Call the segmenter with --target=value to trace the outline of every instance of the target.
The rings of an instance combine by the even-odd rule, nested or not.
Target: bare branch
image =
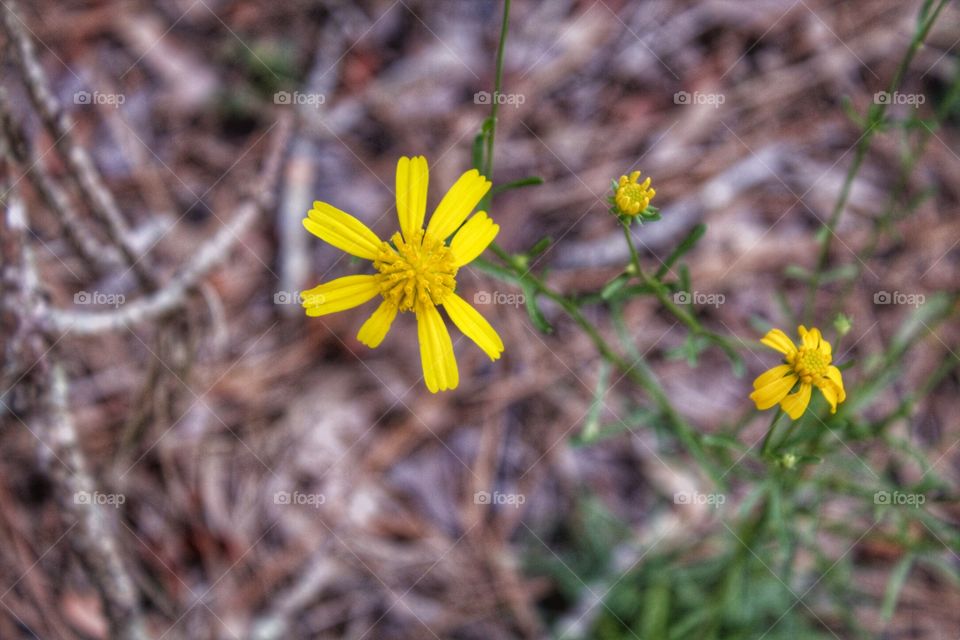
[[[79,312],[51,309],[47,319],[50,329],[63,332],[68,331],[75,334],[93,334],[122,328],[128,324],[135,324],[162,317],[181,306],[206,275],[224,261],[234,246],[255,220],[261,209],[252,201],[248,201],[240,207],[239,213],[210,239],[203,243],[193,259],[162,288],[149,296],[127,304],[114,311],[104,312]]]
[[[103,312],[78,312],[55,309],[50,309],[45,319],[50,330],[86,335],[119,329],[124,326],[162,317],[183,305],[190,294],[198,287],[205,276],[220,265],[263,210],[272,207],[275,201],[276,185],[293,126],[293,120],[287,116],[280,121],[257,188],[241,206],[235,217],[200,246],[193,259],[159,290],[145,298],[131,302],[116,310]]]
[[[19,281],[17,288],[19,296],[15,307],[17,342],[23,347],[15,356],[28,357],[38,376],[45,376],[42,412],[34,430],[35,435],[45,445],[49,459],[59,461],[52,466],[52,475],[58,499],[64,511],[75,517],[77,534],[69,538],[79,558],[91,576],[91,581],[101,594],[112,637],[124,640],[144,640],[148,638],[134,585],[122,562],[106,506],[99,503],[95,484],[87,468],[86,458],[79,445],[77,435],[68,406],[69,390],[64,368],[49,355],[52,349],[37,321],[46,306],[41,282],[29,244],[23,239],[28,227],[21,199],[15,194],[10,200],[0,238],[6,246],[9,240],[20,245]]]
[[[94,482],[87,469],[85,457],[78,444],[76,432],[68,406],[68,380],[61,364],[55,363],[51,367],[48,397],[50,415],[47,423],[38,426],[37,433],[64,464],[54,466],[54,477],[63,509],[78,521],[78,535],[70,537],[79,555],[90,572],[104,602],[106,615],[111,628],[111,637],[126,640],[144,640],[148,638],[134,585],[120,557],[109,507],[100,503]]]
[[[4,137],[10,157],[35,187],[59,223],[69,244],[92,269],[103,272],[122,263],[122,258],[116,248],[101,243],[83,223],[82,219],[76,215],[69,198],[65,192],[47,172],[40,158],[27,139],[22,127],[15,121],[4,89],[0,86],[0,136]]]
[[[33,42],[24,29],[24,24],[18,15],[15,0],[7,0],[3,5],[3,16],[2,25],[16,52],[15,58],[18,63],[32,103],[70,168],[68,174],[75,183],[84,201],[133,270],[148,288],[155,288],[155,279],[145,259],[137,256],[137,251],[129,239],[129,228],[116,203],[111,192],[107,189],[89,154],[75,139],[72,133],[73,123],[52,92],[46,74],[37,57]]]

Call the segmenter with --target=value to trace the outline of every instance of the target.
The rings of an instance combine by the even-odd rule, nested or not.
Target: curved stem
[[[783,414],[782,408],[778,406],[768,429],[766,436],[765,436],[761,450],[761,457],[766,457],[768,453],[770,444],[772,440],[772,434],[774,433],[776,425],[779,419]]]
[[[689,314],[677,306],[670,298],[661,283],[646,273],[642,268],[637,250],[628,223],[624,222],[621,224],[630,253],[633,271],[645,285],[649,287],[656,297],[666,309],[693,332],[700,335],[705,335],[709,333]]]
[[[673,406],[657,379],[642,366],[642,359],[631,364],[612,347],[600,333],[596,326],[588,320],[574,300],[552,289],[536,276],[530,273],[511,255],[493,242],[489,249],[500,258],[509,269],[512,277],[522,284],[556,303],[590,339],[601,356],[620,371],[624,375],[640,386],[652,399],[673,428],[678,437],[718,485],[723,485],[722,478],[706,455],[698,435]]]
[[[669,312],[689,329],[693,334],[705,337],[719,346],[728,354],[734,353],[736,349],[728,339],[707,329],[697,321],[693,315],[680,308],[670,297],[662,282],[646,273],[641,266],[638,252],[628,222],[621,222],[626,242],[629,248],[631,260],[631,266],[635,275],[639,277],[644,286],[648,288]]]

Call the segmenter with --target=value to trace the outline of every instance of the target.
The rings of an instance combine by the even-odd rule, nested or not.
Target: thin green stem
[[[787,444],[800,423],[800,420],[793,420],[786,430],[786,431],[780,441],[776,447],[777,451],[781,449]]]
[[[505,46],[509,28],[509,20],[511,5],[511,0],[505,0],[504,5],[501,29],[496,58],[496,66],[494,86],[494,91],[491,98],[490,125],[486,131],[483,173],[489,180],[493,181],[493,172],[495,133],[499,109],[499,96],[502,86]],[[489,211],[490,202],[493,194],[489,192],[483,199],[480,206],[481,210]]]
[[[772,436],[775,430],[776,425],[779,419],[783,414],[782,408],[778,406],[769,427],[761,448],[761,457],[766,457],[769,451],[769,447],[772,440]]]
[[[675,409],[654,375],[645,368],[641,358],[632,364],[618,353],[601,334],[595,325],[589,321],[575,301],[552,289],[538,277],[526,270],[525,266],[515,258],[493,242],[489,249],[499,257],[511,272],[511,277],[526,288],[556,303],[589,338],[600,355],[623,374],[641,387],[648,394],[671,425],[679,439],[718,485],[722,485],[722,478],[707,457],[697,434]]]
[[[693,315],[683,310],[671,299],[665,286],[656,278],[645,272],[641,265],[638,251],[628,223],[623,221],[621,224],[626,242],[629,248],[631,260],[631,268],[633,272],[667,310],[690,330],[693,334],[705,337],[719,346],[729,355],[736,354],[736,347],[726,338],[707,329],[699,323]]]
[[[856,146],[854,158],[847,172],[842,187],[827,223],[824,225],[825,231],[820,240],[820,248],[815,269],[810,279],[804,309],[804,318],[808,324],[812,322],[816,297],[829,256],[834,230],[837,226],[848,201],[853,182],[860,169],[872,143],[872,139],[883,120],[887,107],[886,102],[872,105],[868,113],[863,132]],[[901,60],[893,77],[888,86],[888,94],[896,93],[909,66],[943,8],[948,4],[949,0],[941,0],[937,6],[925,21],[926,12],[922,12],[917,29],[906,54]]]
[[[621,226],[630,252],[632,269],[644,284],[649,287],[656,297],[666,309],[695,334],[704,335],[708,333],[692,316],[680,308],[671,300],[662,284],[646,273],[642,268],[637,250],[628,223],[623,222]]]
[[[898,216],[895,216],[900,195],[906,190],[909,180],[934,134],[934,130],[951,114],[960,102],[960,64],[954,72],[954,79],[948,91],[929,122],[916,117],[914,121],[923,127],[916,143],[902,162],[895,185],[888,198],[883,212],[874,223],[873,231],[866,247],[860,254],[860,260],[853,265],[857,276],[862,273],[865,262],[873,256],[878,246],[883,233]],[[858,279],[857,277],[850,277],[842,292],[837,298],[837,304],[831,316],[838,312]]]
[[[655,378],[642,367],[638,367],[640,361],[631,365],[610,346],[597,329],[583,314],[579,307],[571,300],[550,288],[538,278],[532,275],[523,264],[496,244],[492,243],[489,248],[512,271],[512,276],[538,293],[556,302],[591,339],[601,356],[645,389],[674,427],[677,435],[719,485],[723,483],[706,456],[695,433],[676,411]],[[511,0],[505,0],[501,30],[497,53],[494,92],[491,101],[490,126],[486,129],[484,167],[484,174],[492,181],[494,143],[499,103],[497,99],[502,87],[504,53],[509,24]],[[489,211],[491,194],[487,193],[480,207]]]

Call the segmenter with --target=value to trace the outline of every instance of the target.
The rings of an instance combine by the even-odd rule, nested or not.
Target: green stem
[[[647,274],[642,268],[637,250],[628,223],[622,221],[622,227],[626,241],[630,251],[632,269],[644,284],[650,289],[665,308],[695,334],[703,335],[708,333],[692,316],[677,306],[670,298],[661,283]]]
[[[790,439],[797,427],[800,423],[800,420],[796,420],[791,422],[784,435],[777,446],[777,450],[781,449],[788,443]]]
[[[483,173],[489,180],[493,181],[494,146],[496,126],[497,122],[499,107],[498,97],[501,92],[504,60],[504,52],[509,26],[509,18],[511,6],[511,0],[505,0],[501,29],[496,58],[496,66],[494,86],[494,91],[491,97],[490,125],[487,129]],[[488,192],[481,201],[480,210],[489,211],[490,202],[493,194]]]
[[[825,227],[825,232],[820,241],[820,248],[815,270],[810,279],[804,309],[804,317],[807,324],[812,322],[817,291],[827,264],[834,231],[845,209],[852,187],[852,183],[859,171],[871,145],[873,136],[881,123],[886,112],[887,103],[872,104],[868,112],[867,121],[862,134],[857,144],[854,158],[847,172],[839,195]],[[888,93],[892,94],[896,92],[909,65],[925,39],[941,11],[950,0],[941,0],[939,4],[924,22],[922,12],[919,24],[906,54],[901,61],[888,87]]]
[[[934,134],[934,130],[952,113],[960,102],[960,64],[954,71],[954,78],[949,90],[935,111],[932,119],[928,122],[916,116],[914,121],[923,127],[916,143],[902,163],[896,183],[888,198],[883,212],[874,223],[871,236],[865,249],[860,252],[860,259],[853,265],[858,276],[862,273],[864,264],[875,254],[881,238],[893,222],[901,216],[896,216],[900,194],[906,190],[909,180]],[[844,287],[842,292],[837,298],[837,303],[831,316],[840,311],[851,290],[858,281],[857,277],[851,277]]]
[[[591,340],[600,355],[635,383],[645,390],[671,425],[680,440],[703,467],[717,484],[723,486],[722,477],[707,457],[697,434],[676,410],[657,380],[642,364],[642,359],[632,364],[614,350],[593,324],[585,316],[575,301],[552,289],[537,277],[526,270],[523,264],[493,242],[489,248],[510,269],[512,277],[535,292],[555,302]]]
[[[778,406],[769,427],[766,435],[763,441],[761,452],[761,457],[766,457],[768,454],[769,448],[776,425],[779,419],[783,414],[782,409]]]
[[[646,273],[641,266],[639,255],[630,228],[629,223],[622,221],[624,236],[630,252],[632,271],[641,281],[646,288],[650,290],[665,308],[694,334],[705,337],[720,347],[732,358],[736,358],[736,347],[730,340],[703,327],[692,314],[688,313],[676,305],[671,299],[665,286],[656,278]]]

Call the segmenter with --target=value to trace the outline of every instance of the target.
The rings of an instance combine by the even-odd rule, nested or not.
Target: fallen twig
[[[150,269],[146,256],[139,256],[130,239],[129,228],[112,194],[105,186],[89,154],[75,139],[72,133],[73,125],[68,115],[52,92],[46,75],[37,57],[33,42],[24,29],[24,24],[18,14],[14,0],[3,3],[1,24],[16,53],[14,57],[19,66],[32,103],[46,128],[64,157],[70,170],[68,174],[75,183],[84,202],[104,228],[110,239],[146,287],[153,288],[155,284],[155,277]]]
[[[119,329],[125,326],[163,317],[182,305],[207,274],[222,263],[243,234],[253,223],[261,211],[273,205],[275,198],[275,188],[288,142],[292,132],[293,123],[291,118],[287,117],[281,120],[257,188],[239,208],[237,215],[226,225],[200,246],[194,257],[161,288],[143,299],[137,300],[115,310],[103,312],[79,312],[51,309],[45,319],[49,329],[62,332],[67,331],[76,334],[92,334]]]

